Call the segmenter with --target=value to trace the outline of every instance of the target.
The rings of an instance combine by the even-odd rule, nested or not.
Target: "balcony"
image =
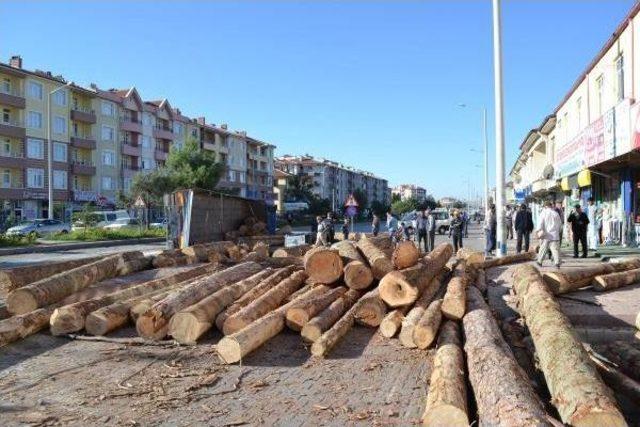
[[[174,135],[173,130],[171,127],[167,126],[156,126],[153,130],[153,136],[156,138],[168,140],[172,140],[174,139]]]
[[[26,135],[26,131],[24,125],[21,121],[15,120],[10,120],[8,121],[0,121],[0,136],[4,136],[13,138],[24,139]]]
[[[96,148],[96,138],[92,135],[84,135],[76,134],[71,136],[70,141],[71,146],[78,148],[83,148],[92,150]]]
[[[141,121],[135,118],[127,117],[120,117],[120,130],[123,131],[142,133],[142,125]]]
[[[97,120],[96,115],[94,110],[80,107],[72,107],[70,114],[71,121],[73,120],[89,124],[95,124]]]
[[[21,151],[14,151],[10,152],[0,152],[0,167],[7,168],[22,168],[24,165],[24,153]]]
[[[72,174],[77,175],[84,175],[93,176],[96,172],[96,168],[91,161],[85,160],[76,160],[72,162],[72,166],[71,170]]]
[[[202,144],[202,148],[206,150],[212,151],[216,151],[216,149],[215,142],[213,141],[208,140],[204,140]]]
[[[74,189],[72,193],[72,200],[82,202],[89,202],[96,201],[98,197],[98,192],[87,189],[87,190]]]
[[[161,161],[166,161],[169,154],[162,150],[155,150],[155,159]]]
[[[17,108],[24,109],[26,104],[24,94],[21,90],[14,89],[7,91],[3,88],[0,88],[0,104]]]
[[[8,182],[3,181],[5,180],[0,180],[0,198],[4,199],[15,200],[23,199],[24,187],[24,181],[16,179],[12,179]]]
[[[133,143],[131,142],[123,141],[122,144],[122,154],[131,156],[140,157],[141,155],[141,147],[137,145],[133,145]]]

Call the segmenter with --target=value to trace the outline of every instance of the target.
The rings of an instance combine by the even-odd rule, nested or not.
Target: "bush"
[[[9,247],[26,246],[31,245],[35,243],[37,238],[35,235],[21,236],[13,235],[9,236],[5,234],[0,234],[0,247]]]
[[[166,236],[166,231],[161,228],[141,229],[135,228],[131,228],[116,230],[111,230],[99,228],[88,228],[86,229],[77,230],[64,234],[61,233],[50,236],[50,240],[66,241],[96,241],[111,240],[132,239],[141,238],[164,237]]]

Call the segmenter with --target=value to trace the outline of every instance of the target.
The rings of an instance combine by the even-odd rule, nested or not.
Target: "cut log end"
[[[57,336],[79,331],[83,329],[85,325],[85,318],[81,312],[69,306],[59,309],[55,309],[50,319],[50,330],[51,334]]]
[[[201,321],[194,313],[188,311],[184,311],[175,314],[171,319],[169,326],[173,338],[181,344],[196,344],[198,338],[207,330],[211,328],[211,323]]]
[[[593,408],[589,413],[581,415],[576,414],[570,423],[572,425],[582,427],[599,427],[603,426],[612,427],[626,427],[627,423],[622,416],[617,416],[609,412],[606,413],[600,412],[598,408]]]
[[[308,323],[301,329],[301,335],[303,339],[307,342],[315,342],[322,335],[323,331],[317,324]]]
[[[247,321],[240,316],[231,316],[225,320],[222,330],[224,335],[230,335],[244,328],[248,324]]]
[[[38,303],[36,299],[30,292],[21,289],[17,289],[9,294],[6,301],[7,309],[14,315],[19,315],[28,313],[37,309],[38,307]]]
[[[418,298],[418,290],[408,282],[400,272],[394,271],[384,276],[379,285],[380,295],[383,300],[392,307],[398,307],[413,303]]]
[[[398,244],[394,250],[392,254],[392,262],[396,269],[402,269],[410,267],[416,264],[420,257],[420,252],[416,245],[411,241],[405,241]]]
[[[324,357],[328,351],[326,345],[322,342],[318,340],[317,340],[312,344],[311,349],[311,354],[316,357]]]
[[[342,259],[337,250],[319,247],[311,250],[305,254],[304,263],[305,269],[310,279],[317,283],[321,283],[330,284],[336,282],[342,276],[344,267]]]
[[[167,333],[168,327],[168,323],[162,321],[161,317],[160,322],[156,322],[155,317],[146,313],[144,313],[138,317],[136,324],[136,328],[138,335],[146,339],[153,340],[159,340],[165,337]]]
[[[286,317],[286,325],[291,329],[295,331],[301,331],[304,326],[308,323],[310,319],[306,310],[299,308],[292,308],[287,310]]]
[[[113,328],[112,323],[106,317],[94,312],[89,314],[85,320],[85,329],[88,334],[96,336],[103,336],[110,332]],[[120,325],[114,325],[116,328],[122,324],[126,323],[129,317],[125,317]]]
[[[400,310],[394,310],[385,317],[381,323],[379,328],[381,335],[387,338],[392,338],[397,334],[401,327],[402,321],[404,317],[404,313]]]
[[[344,281],[347,286],[352,289],[360,290],[368,288],[373,281],[373,274],[370,268],[364,263],[360,261],[350,261],[344,268]]]
[[[241,360],[241,353],[242,353],[240,345],[236,340],[230,337],[225,337],[219,341],[216,347],[217,352],[222,359],[225,363],[230,364],[238,362]]]
[[[425,414],[422,420],[423,421],[423,425],[433,427],[464,427],[469,425],[467,414],[461,409],[454,405],[446,404],[441,404],[436,407],[430,408],[429,412]]]

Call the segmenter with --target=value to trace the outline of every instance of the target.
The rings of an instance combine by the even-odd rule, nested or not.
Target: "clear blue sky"
[[[136,86],[145,99],[167,98],[191,117],[203,115],[216,124],[222,123],[278,145],[277,154],[309,154],[323,156],[371,171],[390,180],[390,184],[419,183],[437,197],[448,195],[466,197],[469,177],[472,189],[482,192],[482,154],[470,152],[471,147],[481,148],[481,105],[489,107],[490,137],[493,144],[493,92],[491,0],[460,1],[284,2],[157,2],[145,1],[38,2],[0,1],[0,57],[4,63],[13,54],[22,54],[25,68],[51,70],[81,84],[98,83],[102,88]],[[503,20],[507,172],[511,167],[523,136],[553,109],[633,4],[632,0],[582,1],[538,1],[504,0]],[[466,110],[455,107],[459,102],[470,105]],[[490,152],[492,173],[494,152]]]

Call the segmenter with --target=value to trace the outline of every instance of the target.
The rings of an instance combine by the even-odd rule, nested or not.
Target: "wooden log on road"
[[[385,316],[380,324],[379,329],[381,335],[387,338],[392,338],[400,331],[402,323],[406,314],[412,307],[408,305],[401,307],[397,308],[391,311]]]
[[[391,237],[388,235],[381,235],[375,236],[369,235],[363,235],[360,240],[367,239],[372,244],[382,251],[390,250],[392,251],[394,247]]]
[[[466,309],[466,284],[465,280],[459,277],[454,277],[449,281],[445,295],[441,306],[442,314],[447,318],[451,320],[461,320],[465,313]]]
[[[476,267],[481,269],[485,269],[517,263],[526,262],[531,261],[535,259],[537,254],[535,251],[530,251],[526,252],[522,252],[518,254],[507,255],[502,257],[490,259],[476,265]]]
[[[177,312],[192,305],[227,285],[235,283],[248,277],[263,269],[258,263],[248,262],[233,266],[200,279],[189,285],[174,292],[161,301],[157,303],[137,319],[136,326],[139,335],[145,338],[157,340],[164,337],[171,317]]]
[[[302,257],[271,257],[263,261],[262,264],[273,268],[283,268],[291,266],[299,267],[300,268],[304,268],[304,263]]]
[[[358,302],[358,306],[355,312],[355,320],[361,325],[374,328],[379,326],[387,313],[387,307],[380,297],[378,288],[376,288],[362,296]]]
[[[470,287],[466,294],[468,309],[462,321],[465,339],[464,350],[466,354],[470,381],[478,408],[479,425],[511,427],[542,426],[550,426],[555,425],[548,418],[542,402],[531,386],[528,378],[511,353],[490,310],[479,291],[474,287]]]
[[[460,327],[456,322],[447,321],[442,325],[438,341],[438,346],[433,365],[433,370],[430,378],[426,406],[422,419],[423,425],[428,426],[464,427],[469,425],[464,359],[460,336]]]
[[[482,269],[478,271],[476,280],[471,283],[476,286],[484,296],[487,292],[487,288],[486,271]]]
[[[315,316],[326,308],[338,298],[339,298],[346,292],[348,288],[341,286],[330,290],[324,294],[312,299],[308,300],[303,303],[296,304],[287,310],[286,315],[286,325],[291,329],[295,331],[301,331],[304,326]]]
[[[301,336],[308,342],[315,342],[326,330],[330,329],[332,325],[336,323],[345,312],[350,309],[361,296],[361,292],[350,288],[346,293],[337,299],[328,307],[304,325],[301,331]]]
[[[0,321],[0,347],[25,338],[38,332],[44,329],[49,325],[49,320],[54,308],[46,307],[26,313],[8,318]]]
[[[557,295],[574,291],[586,286],[590,285],[594,277],[601,275],[640,268],[640,258],[632,258],[614,262],[605,262],[592,266],[580,267],[569,269],[558,270],[544,273],[543,278],[545,283],[553,293]]]
[[[251,276],[236,283],[221,289],[198,302],[176,313],[171,319],[169,323],[169,334],[177,341],[182,344],[195,344],[198,339],[213,326],[214,321],[219,313],[247,292],[254,288],[263,280],[273,273],[273,269],[267,268]]]
[[[313,356],[320,357],[326,356],[354,325],[356,313],[359,309],[360,301],[359,299],[332,327],[327,330],[318,338],[314,341],[311,347],[311,352]],[[366,298],[374,291],[370,291],[367,295],[366,293],[362,298]]]
[[[6,303],[8,310],[13,314],[23,314],[57,302],[71,294],[103,280],[117,276],[120,269],[125,268],[127,262],[143,257],[142,252],[134,251],[109,256],[91,263],[77,267],[68,271],[62,272],[14,290],[8,295]]]
[[[368,238],[363,238],[357,242],[357,246],[363,254],[371,268],[374,278],[380,280],[388,273],[394,270],[393,264],[387,255]]]
[[[599,275],[593,278],[592,283],[593,289],[601,292],[635,284],[640,282],[640,268],[626,271],[607,274],[603,275]]]
[[[427,349],[436,338],[442,319],[442,299],[437,299],[430,304],[425,311],[419,321],[415,325],[413,333],[413,341],[416,346],[421,349]]]
[[[373,281],[373,274],[367,262],[358,250],[356,245],[350,241],[342,241],[334,244],[332,247],[338,250],[340,256],[342,257],[344,265],[344,281],[347,286],[352,289],[365,289],[369,287]]]
[[[337,281],[342,277],[344,265],[338,251],[334,249],[323,247],[316,247],[306,252],[304,256],[304,267],[309,279],[315,282],[325,284],[331,284]]]
[[[460,260],[465,261],[467,265],[473,266],[477,266],[485,261],[485,256],[484,252],[480,251],[475,251],[471,249],[467,248],[460,248],[456,254],[456,257]]]
[[[420,257],[420,252],[418,248],[413,241],[404,241],[397,244],[392,254],[391,260],[395,268],[399,270],[411,267],[415,265],[418,261]]]
[[[545,285],[539,271],[531,265],[524,265],[517,268],[514,273],[513,288],[518,299],[519,310],[527,325],[532,337],[540,367],[544,375],[554,404],[558,411],[563,422],[575,426],[596,426],[600,425],[613,426],[626,426],[625,421],[610,390],[602,381],[588,353],[577,339],[569,321],[550,291]]]
[[[274,251],[272,255],[273,258],[286,257],[302,257],[314,246],[306,244],[290,247],[285,247],[279,248]]]
[[[591,359],[602,377],[606,384],[618,393],[624,396],[632,402],[640,402],[640,383],[633,379],[625,375],[617,369],[603,362],[593,355],[590,354]]]
[[[640,350],[629,343],[620,340],[605,344],[599,347],[603,352],[605,356],[616,364],[622,372],[637,381],[640,381]]]

